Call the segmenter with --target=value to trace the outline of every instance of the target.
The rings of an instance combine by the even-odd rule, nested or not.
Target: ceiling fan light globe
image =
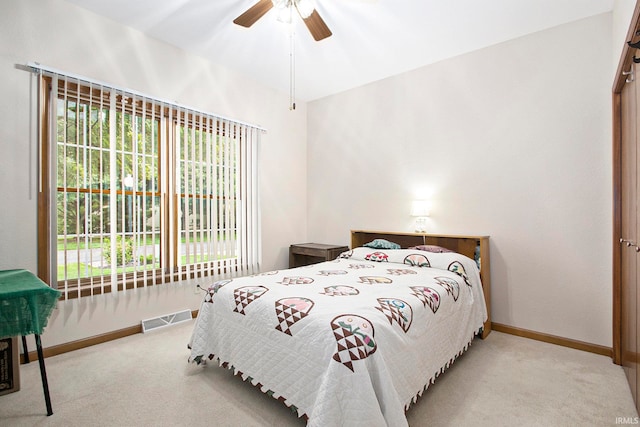
[[[279,9],[277,9],[277,19],[278,21],[283,23],[290,24],[292,21],[292,16],[291,9],[287,7]]]
[[[313,0],[296,0],[296,7],[300,15],[305,19],[309,17],[313,12],[315,9],[315,7],[312,1]]]
[[[288,0],[272,0],[273,6],[278,9],[286,8],[288,6],[289,2]]]

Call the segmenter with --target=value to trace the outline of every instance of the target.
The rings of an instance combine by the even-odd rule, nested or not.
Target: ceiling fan
[[[270,10],[275,7],[278,12],[278,20],[286,22],[290,22],[294,7],[303,20],[308,29],[315,40],[319,41],[332,35],[332,33],[324,21],[314,7],[310,0],[259,0],[256,4],[251,7],[233,21],[236,24],[245,27],[250,27],[259,19]]]

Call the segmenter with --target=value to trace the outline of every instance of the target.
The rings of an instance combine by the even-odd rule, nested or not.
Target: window
[[[259,264],[259,237],[257,185],[257,145],[261,131],[254,127],[107,86],[53,73],[48,73],[40,78],[41,182],[39,196],[39,274],[58,286],[68,298],[210,276],[228,276],[253,272]]]

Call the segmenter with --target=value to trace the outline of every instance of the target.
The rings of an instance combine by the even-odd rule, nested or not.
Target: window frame
[[[39,160],[40,178],[38,196],[38,275],[55,287],[65,286],[63,300],[173,282],[211,275],[230,275],[237,271],[243,247],[236,248],[233,262],[210,259],[198,262],[181,264],[180,241],[181,228],[179,210],[181,197],[187,203],[198,198],[201,210],[203,205],[202,200],[216,200],[219,206],[222,195],[218,194],[190,194],[188,189],[182,194],[178,175],[180,161],[177,157],[179,127],[201,139],[205,130],[208,138],[233,140],[239,151],[247,148],[242,144],[243,132],[233,122],[220,120],[214,116],[205,116],[207,125],[197,121],[198,116],[202,121],[203,116],[189,110],[144,99],[120,98],[125,96],[112,87],[97,89],[81,80],[55,79],[48,75],[41,74],[39,89]],[[104,188],[101,183],[99,189],[83,188],[78,182],[76,187],[52,185],[53,178],[50,162],[57,149],[50,146],[57,144],[57,118],[52,116],[52,102],[58,102],[61,97],[59,87],[64,84],[67,91],[71,86],[78,100],[92,108],[99,102],[98,108],[112,108],[109,92],[114,91],[119,102],[125,101],[126,106],[122,111],[130,114],[133,120],[148,120],[149,116],[137,115],[145,103],[146,111],[157,120],[157,134],[152,137],[157,147],[157,189],[139,191],[136,184],[131,190],[122,185],[119,189]],[[62,280],[52,281],[56,275],[52,271],[57,244],[52,241],[58,224],[53,224],[51,209],[57,210],[57,206],[52,206],[54,198],[52,191],[58,194],[98,194],[106,196],[141,198],[151,197],[159,199],[159,213],[164,210],[164,218],[158,231],[160,243],[159,267],[141,272],[125,272]],[[186,235],[200,233],[201,239],[204,232],[221,232],[219,222],[206,229],[192,230],[185,228]],[[240,239],[240,219],[237,210],[233,213],[236,239]],[[242,162],[238,162],[232,175],[235,183],[242,171]],[[236,204],[244,197],[240,185],[236,194]],[[148,232],[144,229],[131,231],[146,236]],[[215,162],[206,166],[214,169],[220,166]],[[122,113],[120,109],[108,114]],[[55,140],[51,136],[51,131],[56,133]],[[228,230],[225,226],[224,233],[228,238]],[[137,162],[134,154],[131,162]],[[58,88],[52,87],[57,80]],[[109,147],[110,151],[118,148]]]

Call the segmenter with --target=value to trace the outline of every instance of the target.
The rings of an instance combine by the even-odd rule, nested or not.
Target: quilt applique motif
[[[393,282],[390,278],[379,276],[362,276],[359,278],[359,282],[365,284],[389,284]]]
[[[468,286],[472,286],[469,280],[469,278],[465,270],[463,265],[458,261],[454,261],[448,266],[448,270],[457,274],[463,278],[465,282]]]
[[[310,277],[299,276],[295,277],[283,277],[282,281],[280,282],[276,282],[285,285],[294,285],[309,284],[314,282],[314,279]]]
[[[412,294],[416,296],[424,305],[430,307],[434,314],[436,313],[440,305],[440,294],[434,289],[429,287],[417,286],[411,286]]]
[[[281,299],[275,302],[275,307],[276,313],[279,323],[276,327],[276,329],[286,334],[291,335],[290,327],[308,315],[314,305],[313,301],[307,298],[299,297]]]
[[[361,269],[370,268],[374,268],[374,265],[368,264],[349,264],[348,268],[353,269]]]
[[[338,258],[345,259],[351,258],[353,255],[353,251],[352,249],[341,253],[338,257]]]
[[[372,252],[374,253],[367,254],[365,257],[366,260],[378,262],[388,262],[388,255],[383,252]]]
[[[317,273],[322,276],[338,275],[342,275],[347,274],[347,271],[343,270],[321,270]]]
[[[333,359],[342,364],[354,372],[353,362],[364,359],[375,352],[377,348],[374,338],[374,328],[370,321],[363,317],[350,314],[346,314],[335,317],[331,322],[331,326],[337,343],[337,352],[333,355]]]
[[[434,279],[446,290],[448,294],[453,296],[454,301],[458,300],[460,289],[459,283],[455,280],[447,277],[435,277]]]
[[[217,293],[219,289],[232,281],[232,279],[226,279],[228,280],[223,280],[217,281],[207,289],[207,294],[205,297],[204,301],[208,303],[213,303],[214,295]]]
[[[248,277],[255,277],[268,276],[275,275],[279,273],[279,270],[275,270],[271,271],[265,272],[255,274]]]
[[[394,298],[379,298],[377,299],[379,306],[375,308],[382,312],[387,318],[390,324],[397,323],[402,329],[406,333],[409,329],[412,323],[413,313],[411,306],[403,300]]]
[[[430,267],[431,265],[427,257],[423,254],[412,254],[405,257],[403,263],[408,265],[425,268],[426,267]]]
[[[245,315],[244,309],[250,304],[254,301],[259,298],[267,292],[268,288],[261,286],[246,286],[234,290],[234,297],[236,305],[233,311],[241,314]]]
[[[324,288],[324,292],[319,293],[328,296],[344,296],[357,295],[359,294],[359,290],[351,286],[343,285],[335,285],[329,286]]]
[[[387,269],[388,273],[392,275],[398,275],[396,276],[405,275],[413,274],[413,275],[417,274],[417,272],[413,270],[405,269]]]

